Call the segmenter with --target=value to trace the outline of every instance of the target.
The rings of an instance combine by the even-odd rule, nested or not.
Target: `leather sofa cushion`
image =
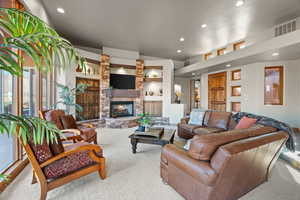
[[[278,129],[275,128],[261,125],[254,125],[248,129],[244,129],[228,131],[220,133],[215,133],[203,135],[195,135],[191,143],[190,148],[188,152],[189,156],[193,158],[198,160],[209,161],[213,155],[216,150],[221,146],[241,139],[258,136],[261,135],[268,133],[274,132]]]
[[[228,130],[232,130],[235,129],[235,128],[237,124],[237,123],[231,116],[229,122],[228,126]]]
[[[194,129],[202,127],[203,126],[188,124],[180,124],[180,126],[179,124],[180,128],[184,129],[190,132],[191,133],[192,133]]]
[[[199,128],[195,128],[193,131],[194,134],[196,135],[200,135],[214,133],[225,131],[223,130],[225,129],[217,128],[201,127]]]
[[[208,122],[207,127],[214,128],[220,128],[226,130],[228,129],[228,125],[232,114],[230,112],[226,112],[212,111],[210,114],[210,116]]]
[[[177,169],[178,168],[187,173],[192,177],[197,180],[206,185],[213,186],[215,183],[217,179],[218,175],[212,168],[209,162],[200,162],[187,156],[187,152],[171,144],[168,144],[162,149],[161,160],[165,165],[175,165]]]
[[[60,117],[62,125],[63,125],[64,129],[77,129],[77,125],[75,120],[73,116],[71,115],[65,115]]]
[[[203,126],[208,126],[208,124],[210,117],[212,111],[206,111],[203,121]]]

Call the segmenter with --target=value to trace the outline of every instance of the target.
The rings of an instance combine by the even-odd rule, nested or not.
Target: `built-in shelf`
[[[144,70],[151,69],[161,70],[164,68],[161,66],[146,66],[145,65]]]
[[[144,101],[162,101],[163,100],[163,96],[144,96]]]
[[[144,78],[144,82],[161,82],[164,80],[161,78]]]

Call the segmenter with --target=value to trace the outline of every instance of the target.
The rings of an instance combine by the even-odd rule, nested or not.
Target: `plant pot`
[[[140,125],[137,130],[137,131],[144,132],[145,132],[145,126],[142,126]]]

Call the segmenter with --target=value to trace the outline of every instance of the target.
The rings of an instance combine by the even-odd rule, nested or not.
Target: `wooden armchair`
[[[40,111],[40,117],[45,120],[54,122],[58,128],[59,129],[63,132],[68,140],[73,140],[74,142],[83,140],[86,142],[97,144],[97,135],[96,128],[92,124],[86,123],[77,124],[72,115],[66,115],[64,111],[62,110],[56,109],[58,110],[48,110]]]
[[[41,189],[40,200],[46,200],[47,192],[51,190],[88,174],[98,171],[99,175],[101,179],[106,179],[105,164],[105,159],[103,156],[102,149],[97,145],[84,142],[80,142],[64,147],[64,151],[55,155],[52,152],[51,146],[45,142],[41,145],[35,145],[31,142],[23,145],[28,157],[34,171],[33,177],[34,175],[33,185],[37,182],[36,177],[40,184]]]

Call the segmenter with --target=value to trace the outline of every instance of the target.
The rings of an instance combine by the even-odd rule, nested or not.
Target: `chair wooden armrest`
[[[96,128],[93,124],[89,123],[78,123],[77,125],[81,126],[85,126],[89,128]]]
[[[102,150],[100,146],[92,144],[88,144],[88,145],[81,146],[77,148],[67,151],[66,151],[51,158],[45,162],[44,162],[41,164],[40,165],[41,168],[45,167],[56,161],[60,159],[68,156],[75,153],[85,151],[89,151],[89,155],[91,158],[93,160],[98,163],[100,163],[100,158],[94,153],[97,152],[101,152],[101,150]]]
[[[76,129],[65,129],[60,131],[63,133],[70,132],[71,132],[75,134],[76,135],[80,135],[81,134],[80,130]]]

